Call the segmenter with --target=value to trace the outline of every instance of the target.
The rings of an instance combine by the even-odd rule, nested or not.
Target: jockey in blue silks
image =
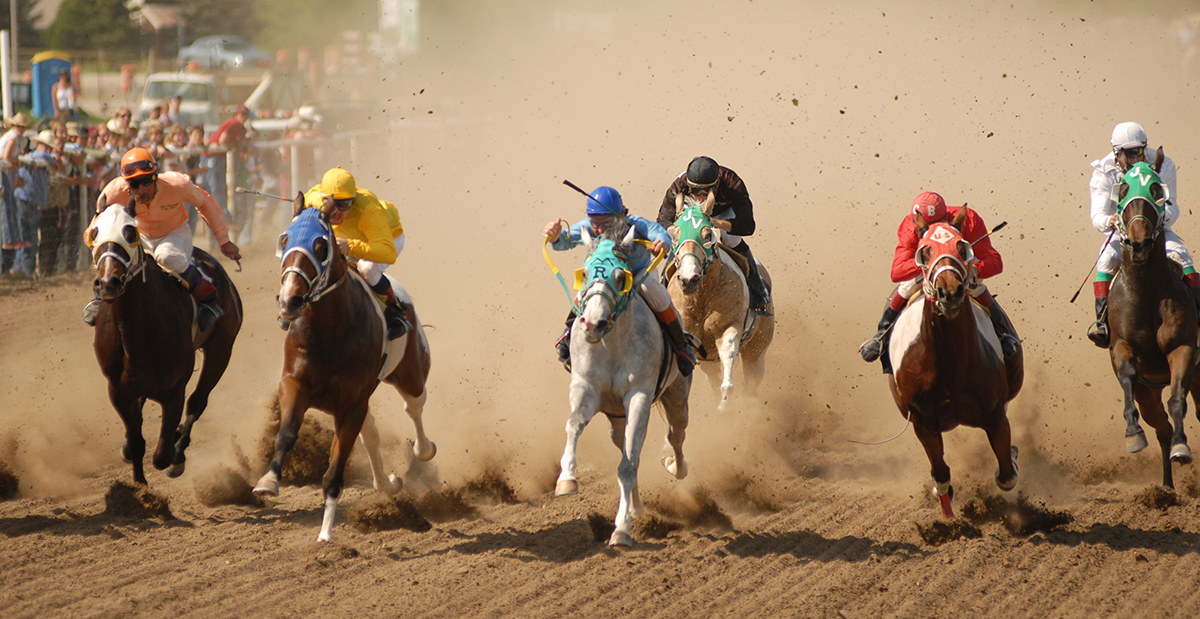
[[[639,293],[661,323],[676,350],[681,374],[690,375],[696,363],[696,356],[667,290],[654,271],[647,276],[646,271],[651,265],[654,256],[661,252],[669,252],[672,244],[669,234],[656,222],[634,215],[629,215],[618,192],[611,187],[601,186],[593,191],[587,200],[586,217],[567,228],[562,227],[563,220],[559,219],[546,225],[544,234],[553,240],[552,247],[557,251],[566,251],[583,243],[582,230],[586,227],[594,238],[623,219],[636,230],[636,238],[652,242],[650,252],[638,251],[632,252],[628,259],[630,269],[634,271],[634,277],[641,279]],[[577,315],[573,306],[567,318],[565,331],[556,343],[559,360],[570,370],[570,332]]]

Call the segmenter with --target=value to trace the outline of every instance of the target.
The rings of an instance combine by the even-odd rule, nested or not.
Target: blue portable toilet
[[[69,71],[72,66],[69,54],[59,51],[47,51],[36,54],[32,59],[32,113],[37,118],[52,117],[54,113],[54,108],[51,96],[51,89],[58,80],[60,71],[64,69]]]

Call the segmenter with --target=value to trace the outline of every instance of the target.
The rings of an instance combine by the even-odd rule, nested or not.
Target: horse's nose
[[[112,299],[120,295],[123,289],[123,284],[118,278],[103,276],[95,279],[93,284],[94,290],[97,293],[103,298],[108,299]]]
[[[595,326],[597,330],[601,330],[602,331],[608,328],[609,323],[609,319],[604,319],[597,322]]]
[[[294,314],[299,311],[303,303],[303,299],[298,295],[293,295],[288,298],[285,307],[286,311],[290,314]]]

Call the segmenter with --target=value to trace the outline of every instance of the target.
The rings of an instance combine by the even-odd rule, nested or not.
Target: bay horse
[[[934,488],[945,519],[953,519],[951,474],[944,459],[942,433],[961,425],[984,429],[999,464],[995,479],[1000,490],[1010,491],[1017,483],[1016,447],[1012,445],[1006,406],[1018,393],[1023,383],[1023,353],[1019,351],[1006,360],[986,310],[969,300],[970,264],[975,259],[970,245],[959,233],[967,212],[964,208],[949,222],[929,224],[917,213],[917,233],[921,238],[915,258],[923,273],[923,294],[915,299],[899,314],[888,346],[895,373],[889,376],[889,386],[900,413],[909,418],[930,462]]]
[[[1118,230],[1122,247],[1121,267],[1111,286],[1108,307],[1108,320],[1111,332],[1109,352],[1112,366],[1123,391],[1127,450],[1135,454],[1149,445],[1138,421],[1139,412],[1156,432],[1163,458],[1163,486],[1173,489],[1172,462],[1187,464],[1193,460],[1183,427],[1189,391],[1197,402],[1197,387],[1193,381],[1197,358],[1197,309],[1192,297],[1165,249],[1163,206],[1169,198],[1165,187],[1148,164],[1138,163],[1130,169],[1119,186]],[[1162,392],[1167,385],[1171,388],[1166,411],[1162,403]]]
[[[400,491],[402,483],[395,475],[385,475],[379,451],[379,432],[368,409],[369,399],[382,379],[395,387],[405,402],[405,409],[417,429],[413,452],[418,460],[429,461],[436,455],[436,445],[425,436],[421,417],[427,396],[426,382],[430,369],[429,343],[407,292],[392,280],[395,296],[407,304],[407,318],[413,329],[396,340],[387,340],[382,310],[366,283],[339,250],[330,222],[331,209],[305,208],[303,193],[294,201],[293,222],[280,238],[281,280],[278,303],[281,326],[287,323],[282,377],[279,384],[280,424],[272,460],[254,489],[255,494],[277,496],[284,458],[295,443],[306,411],[312,407],[332,415],[335,427],[329,466],[323,478],[324,513],[318,541],[331,541],[337,504],[343,487],[345,466],[357,436],[363,443],[370,463],[374,488],[392,496]]]
[[[221,264],[205,251],[193,248],[193,257],[212,277],[224,314],[208,332],[195,333],[195,303],[178,277],[163,270],[155,260],[143,251],[134,215],[135,204],[131,202],[128,207],[110,206],[95,217],[85,232],[85,239],[92,249],[95,274],[94,289],[102,300],[95,323],[94,350],[101,369],[109,384],[109,398],[125,425],[125,441],[121,451],[124,459],[132,463],[135,482],[146,485],[143,463],[147,443],[142,435],[142,409],[147,399],[160,403],[162,416],[159,439],[152,460],[153,466],[174,479],[183,473],[192,428],[207,406],[209,396],[226,369],[243,319],[241,299]],[[195,350],[204,351],[202,368],[195,389],[186,401],[187,417],[183,417],[186,387],[195,367]]]
[[[685,330],[696,335],[706,350],[717,350],[719,365],[707,359],[701,359],[699,364],[714,387],[719,385],[720,401],[718,410],[729,410],[733,393],[733,365],[740,354],[743,364],[743,375],[748,393],[755,394],[764,376],[766,351],[772,341],[775,323],[774,315],[761,315],[750,310],[750,295],[746,280],[746,272],[740,264],[744,258],[718,243],[718,231],[713,227],[711,218],[700,205],[683,206],[681,202],[678,217],[669,231],[673,240],[674,272],[668,283],[668,290],[680,314]],[[770,285],[770,274],[761,264],[757,267],[764,280]],[[768,303],[768,314],[773,314],[773,303]],[[715,194],[709,193],[710,202]]]
[[[662,403],[669,427],[667,440],[674,452],[662,460],[668,471],[678,479],[686,477],[687,467],[682,450],[688,419],[688,399],[692,377],[681,375],[657,319],[638,292],[639,285],[628,265],[631,252],[646,250],[634,240],[635,228],[620,223],[594,240],[585,225],[582,238],[588,245],[588,255],[575,280],[580,291],[579,316],[573,324],[570,342],[572,363],[569,396],[571,412],[566,424],[567,438],[555,491],[557,497],[577,493],[576,446],[583,429],[597,412],[603,412],[609,420],[611,441],[622,453],[617,471],[620,495],[610,546],[632,546],[631,522],[644,512],[637,486],[638,469],[653,402]]]

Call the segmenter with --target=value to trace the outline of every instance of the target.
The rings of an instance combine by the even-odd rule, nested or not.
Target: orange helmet
[[[121,158],[121,177],[127,180],[142,176],[156,174],[158,167],[154,158],[148,151],[142,148],[132,148]]]

